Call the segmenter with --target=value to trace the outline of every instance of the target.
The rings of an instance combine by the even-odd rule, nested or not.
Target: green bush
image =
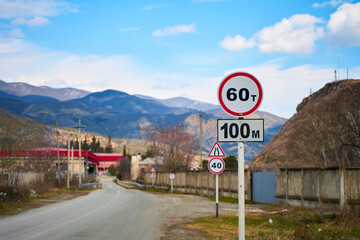
[[[117,170],[114,165],[111,165],[108,170],[110,172],[111,176],[116,176],[117,174]]]
[[[122,180],[122,175],[120,171],[117,175],[117,179]]]

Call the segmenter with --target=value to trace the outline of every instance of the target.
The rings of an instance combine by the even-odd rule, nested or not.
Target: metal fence
[[[255,172],[251,174],[252,176],[251,180],[252,196],[252,201],[257,202],[267,203],[274,204],[276,203],[275,193],[276,191],[276,172]]]

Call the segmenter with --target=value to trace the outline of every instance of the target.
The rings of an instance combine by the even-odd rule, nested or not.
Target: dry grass
[[[250,214],[246,214],[246,225],[245,229],[246,239],[319,239],[323,240],[338,239],[360,239],[360,214],[359,210],[355,211],[345,211],[333,213],[325,213],[323,216],[318,213],[319,210],[299,208],[291,208],[274,212]],[[238,215],[223,215],[218,218],[214,217],[207,217],[199,218],[190,223],[187,227],[201,231],[208,239],[238,239]],[[268,222],[271,218],[272,223]]]

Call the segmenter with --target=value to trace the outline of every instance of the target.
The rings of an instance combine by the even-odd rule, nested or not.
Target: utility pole
[[[71,172],[71,182],[73,180],[74,168],[74,146],[72,146],[71,153],[71,163],[72,167]]]
[[[73,134],[69,134],[68,137],[68,148],[67,163],[67,189],[69,189],[70,185],[70,138],[72,135]]]
[[[200,163],[202,167],[202,112],[201,110],[199,114],[200,124]]]
[[[81,166],[81,121],[79,117],[78,119],[78,131],[79,147],[79,188],[81,188],[81,173],[82,175]]]
[[[59,150],[59,135],[58,124],[58,120],[56,120],[56,129],[57,139],[56,137],[57,141],[57,157],[56,172],[56,178],[58,178],[59,180],[59,186],[60,188],[60,175],[59,171],[60,165]]]

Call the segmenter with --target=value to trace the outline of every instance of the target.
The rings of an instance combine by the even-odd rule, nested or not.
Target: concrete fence
[[[322,207],[326,208],[343,207],[351,205],[355,205],[360,206],[360,168],[330,168],[324,169],[306,168],[304,169],[278,169],[276,176],[276,192],[275,196],[278,204],[285,204],[309,207]]]
[[[196,194],[208,196],[215,196],[215,175],[209,172],[210,171],[195,171],[181,172],[175,173],[174,186],[174,191],[185,193]],[[226,170],[219,175],[219,196],[231,197],[238,198],[238,175],[237,170]],[[154,180],[156,186],[165,189],[169,189],[171,185],[171,181],[169,177],[169,173],[156,173],[156,177]],[[249,170],[245,170],[245,200],[251,200],[251,174]],[[145,173],[144,183],[151,187],[152,184],[152,180],[150,177],[151,173]]]

